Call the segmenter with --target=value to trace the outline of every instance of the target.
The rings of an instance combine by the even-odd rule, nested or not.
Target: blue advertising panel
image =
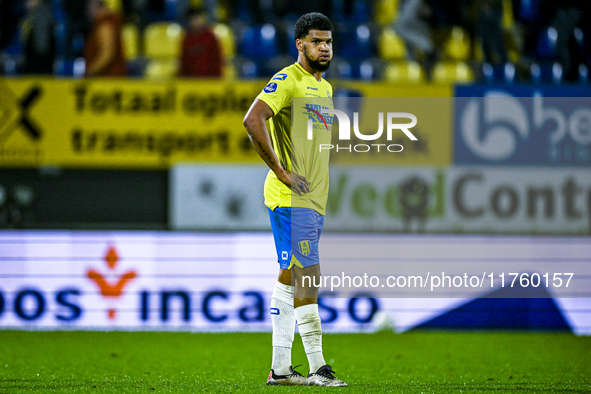
[[[457,86],[454,115],[454,162],[458,164],[567,166],[591,166],[591,87],[527,86],[511,86],[477,85],[477,86]]]

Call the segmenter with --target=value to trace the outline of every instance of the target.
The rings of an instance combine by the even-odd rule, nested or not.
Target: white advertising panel
[[[591,171],[585,168],[497,167],[471,166],[431,167],[357,166],[333,165],[330,171],[330,191],[326,212],[325,231],[378,232],[435,232],[440,233],[539,234],[589,235],[591,231]],[[170,225],[172,229],[253,231],[271,229],[263,197],[264,180],[268,170],[263,166],[187,166],[175,166],[171,171],[170,200]]]
[[[1,231],[0,239],[0,329],[19,329],[179,330],[186,331],[271,331],[269,309],[270,297],[278,272],[273,241],[270,233],[207,234],[155,232]],[[386,328],[404,332],[473,300],[469,298],[380,298],[365,289],[355,296],[336,298],[326,294],[321,300],[320,309],[324,332],[365,332]],[[463,236],[405,236],[389,235],[391,244],[400,243],[421,245],[413,250],[417,260],[432,258],[440,248],[454,248],[454,258],[467,259],[474,257],[474,248],[464,250],[458,246],[467,242]],[[555,299],[560,312],[571,329],[578,334],[591,334],[591,304],[589,298],[568,299]],[[523,251],[533,250],[539,242],[535,238],[521,237],[490,238],[476,237],[468,240],[479,247],[479,254],[493,253],[498,259],[511,263],[511,253],[499,251],[498,245],[511,243]],[[584,238],[563,238],[573,249],[582,263],[588,264],[589,244]],[[327,234],[323,239],[330,243],[344,242],[338,234]],[[383,235],[376,239],[365,238],[367,242],[384,242]],[[514,258],[521,260],[529,258],[526,253]]]
[[[177,165],[170,170],[169,213],[170,227],[174,229],[187,230],[265,230],[270,229],[269,219],[263,196],[263,185],[269,168],[253,165],[247,166],[202,165]]]
[[[591,218],[591,171],[584,168],[466,167],[458,166],[447,168],[419,167],[346,167],[334,166],[331,170],[331,181],[325,226],[325,230],[374,231],[435,232],[452,233],[463,232],[472,233],[477,232],[497,234],[510,233],[535,234],[556,234],[589,235]]]

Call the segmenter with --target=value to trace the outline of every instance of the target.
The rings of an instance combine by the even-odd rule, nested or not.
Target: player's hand
[[[279,180],[300,196],[303,194],[310,192],[309,184],[307,180],[304,176],[285,170],[281,174],[277,174]]]

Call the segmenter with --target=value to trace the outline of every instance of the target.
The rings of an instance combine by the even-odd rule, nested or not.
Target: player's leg
[[[344,382],[334,377],[331,366],[326,364],[323,356],[321,320],[318,309],[318,287],[320,283],[320,271],[318,251],[318,244],[323,225],[324,217],[311,209],[292,208],[292,265],[293,269],[292,280],[294,287],[294,298],[295,316],[309,364],[308,385],[327,386],[348,386]]]
[[[269,211],[277,250],[280,269],[278,280],[275,285],[272,295],[270,309],[273,332],[272,337],[273,351],[271,371],[267,380],[268,385],[306,385],[306,377],[293,370],[291,362],[291,349],[294,338],[295,324],[293,289],[291,285],[291,271],[289,267],[289,258],[291,245],[289,235],[290,227],[288,223],[289,211],[278,208],[274,211]]]

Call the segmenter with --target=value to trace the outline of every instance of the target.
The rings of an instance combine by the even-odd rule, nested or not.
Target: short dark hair
[[[295,25],[295,39],[300,39],[306,37],[309,33],[310,30],[331,31],[334,35],[334,27],[332,23],[329,18],[322,14],[317,12],[312,12],[304,15],[300,17],[297,21]]]

